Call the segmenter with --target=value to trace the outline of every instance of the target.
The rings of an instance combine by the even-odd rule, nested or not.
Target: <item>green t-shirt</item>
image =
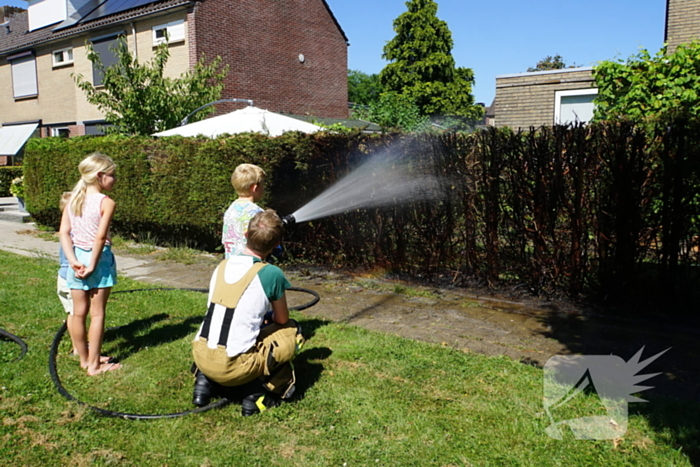
[[[272,302],[280,299],[284,294],[287,289],[291,287],[291,283],[289,282],[280,268],[271,264],[267,264],[257,274],[267,298]],[[253,257],[254,264],[262,261],[256,257]],[[250,255],[241,255],[245,257]]]

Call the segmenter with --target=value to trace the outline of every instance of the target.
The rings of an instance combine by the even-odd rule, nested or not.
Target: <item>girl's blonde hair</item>
[[[60,211],[63,212],[65,208],[65,207],[69,202],[72,195],[72,192],[66,191],[68,192],[63,192],[59,205]]]
[[[73,214],[77,216],[81,216],[88,187],[98,183],[98,175],[101,173],[112,173],[116,170],[116,165],[111,158],[104,154],[96,152],[86,157],[78,166],[81,178],[72,190],[70,205],[70,209]]]

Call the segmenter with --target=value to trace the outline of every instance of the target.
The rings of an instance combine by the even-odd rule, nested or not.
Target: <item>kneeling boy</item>
[[[291,362],[303,341],[298,323],[290,319],[285,292],[291,285],[278,267],[262,261],[280,242],[283,226],[281,220],[272,209],[257,213],[252,219],[246,234],[247,244],[243,254],[224,260],[213,273],[210,283],[208,312],[193,342],[193,357],[198,370],[194,389],[193,404],[201,406],[209,403],[212,382],[228,387],[245,385],[248,390],[243,402],[243,416],[251,415],[278,404],[280,398],[289,399],[294,391],[295,376]],[[272,308],[272,323],[263,327],[264,316]]]

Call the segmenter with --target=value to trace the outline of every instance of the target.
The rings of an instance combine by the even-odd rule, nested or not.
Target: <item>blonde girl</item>
[[[112,190],[116,177],[116,166],[111,158],[103,154],[93,153],[82,161],[78,167],[81,177],[72,191],[69,204],[63,212],[60,230],[61,245],[69,263],[69,268],[66,282],[71,291],[73,303],[73,317],[69,320],[68,328],[75,350],[80,358],[80,364],[90,376],[120,368],[121,364],[103,362],[100,356],[104,327],[106,305],[112,286],[116,284],[116,263],[111,250],[111,242],[109,230],[115,209],[115,202],[101,192]],[[88,311],[91,319],[89,329],[85,328]]]

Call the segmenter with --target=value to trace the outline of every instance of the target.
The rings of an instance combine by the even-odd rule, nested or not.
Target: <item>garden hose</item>
[[[309,302],[305,304],[289,308],[290,311],[300,311],[311,307],[315,305],[321,299],[318,293],[312,290],[298,287],[291,287],[286,290],[289,291],[293,291],[305,293],[312,295],[314,298]]]
[[[191,414],[200,413],[216,408],[223,407],[231,402],[228,398],[223,397],[217,401],[204,406],[182,412],[161,414],[137,414],[120,412],[104,409],[90,405],[72,396],[63,386],[58,375],[56,364],[56,359],[58,352],[59,345],[67,329],[65,321],[54,337],[50,350],[49,357],[49,372],[53,382],[59,393],[67,399],[88,407],[104,416],[135,420],[147,420],[167,418],[175,418]],[[320,300],[320,296],[314,291],[308,289],[291,287],[286,290],[301,292],[310,294],[314,297],[311,301],[305,304],[289,308],[290,310],[299,311],[310,307],[316,304]],[[193,291],[203,293],[208,293],[208,289],[196,288],[145,288],[112,292],[115,293],[131,293],[145,291],[157,291],[180,290]],[[26,344],[22,343],[23,347],[26,354]],[[4,334],[4,332],[0,329],[0,334]]]
[[[0,328],[0,337],[10,340],[14,342],[20,346],[21,352],[20,356],[14,360],[15,362],[21,360],[26,354],[28,350],[27,344],[19,337]]]

